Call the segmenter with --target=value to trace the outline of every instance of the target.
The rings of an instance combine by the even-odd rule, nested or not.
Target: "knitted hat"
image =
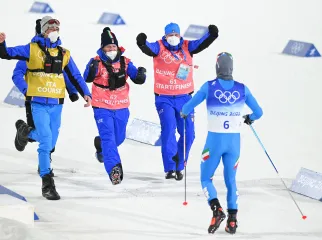
[[[111,31],[109,27],[105,27],[103,30],[102,34],[101,35],[101,48],[103,48],[107,45],[112,44],[116,44],[114,45],[118,46],[118,41],[114,33],[112,32]]]
[[[41,27],[41,34],[43,34],[49,29],[47,28],[54,27],[59,27],[60,25],[60,23],[57,19],[53,19],[53,18],[49,16],[46,16],[42,18],[40,23]]]
[[[178,24],[174,23],[170,22],[172,23],[168,23],[170,24],[166,25],[165,30],[165,35],[167,35],[171,33],[176,33],[180,34],[180,29]]]

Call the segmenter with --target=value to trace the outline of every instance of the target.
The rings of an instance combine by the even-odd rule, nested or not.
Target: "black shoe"
[[[23,151],[28,143],[29,139],[28,136],[32,128],[27,125],[23,120],[17,120],[15,124],[17,131],[15,139],[15,146],[18,151]]]
[[[113,167],[113,168],[110,174],[110,179],[113,185],[115,185],[120,184],[123,179],[123,171],[121,163],[120,163]]]
[[[212,211],[213,211],[213,216],[211,220],[211,223],[208,229],[208,233],[212,233],[212,234],[219,228],[221,223],[226,217],[225,213],[224,213],[222,208],[219,203],[218,199],[212,199],[210,203]]]
[[[183,175],[182,171],[176,171],[176,175],[175,178],[177,181],[181,181],[182,180],[184,175]]]
[[[102,152],[101,143],[101,138],[98,136],[97,135],[94,139],[94,147],[96,148],[96,152],[101,153]]]
[[[58,200],[60,199],[60,195],[57,192],[55,187],[54,180],[48,173],[47,175],[43,176],[42,179],[42,196],[49,200]]]
[[[166,172],[165,179],[175,179],[176,178],[176,174],[174,170],[170,170],[172,171]]]
[[[225,230],[227,233],[234,234],[236,233],[236,230],[238,226],[237,221],[237,214],[235,213],[233,214],[229,213],[228,216],[227,224],[226,225]]]
[[[105,162],[104,161],[102,152],[96,152],[95,155],[97,160],[101,163]]]

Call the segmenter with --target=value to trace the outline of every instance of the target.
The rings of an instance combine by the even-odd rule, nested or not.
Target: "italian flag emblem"
[[[202,157],[203,161],[207,161],[205,160],[209,159],[210,155],[209,153],[209,149],[205,149],[202,153]]]
[[[237,160],[234,166],[234,169],[237,169],[239,162],[239,160]]]

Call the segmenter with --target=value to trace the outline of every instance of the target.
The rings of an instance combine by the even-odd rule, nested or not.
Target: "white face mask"
[[[49,38],[51,43],[55,43],[57,40],[59,36],[59,32],[57,31],[53,31],[55,32],[51,32],[48,34],[48,38]]]
[[[105,53],[107,57],[108,57],[112,60],[114,60],[117,54],[117,51],[110,51]]]
[[[175,36],[171,36],[167,38],[167,42],[172,46],[177,46],[180,42],[180,38],[179,38]]]

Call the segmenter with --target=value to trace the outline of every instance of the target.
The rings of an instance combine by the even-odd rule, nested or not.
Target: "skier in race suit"
[[[261,117],[263,113],[261,108],[251,93],[247,86],[234,80],[232,75],[233,67],[233,59],[230,53],[224,52],[218,55],[216,66],[217,78],[206,82],[190,101],[183,106],[181,115],[185,119],[195,107],[205,100],[208,114],[208,133],[202,156],[200,168],[200,177],[202,188],[209,204],[213,212],[213,217],[208,232],[213,233],[219,228],[220,224],[226,217],[219,202],[216,189],[211,181],[222,158],[224,169],[224,178],[227,189],[227,196],[228,218],[225,230],[229,233],[235,234],[237,226],[237,215],[238,207],[237,203],[238,193],[236,183],[236,174],[240,152],[240,132],[242,124],[242,111],[245,104],[254,112],[244,116],[244,123],[249,125]]]

